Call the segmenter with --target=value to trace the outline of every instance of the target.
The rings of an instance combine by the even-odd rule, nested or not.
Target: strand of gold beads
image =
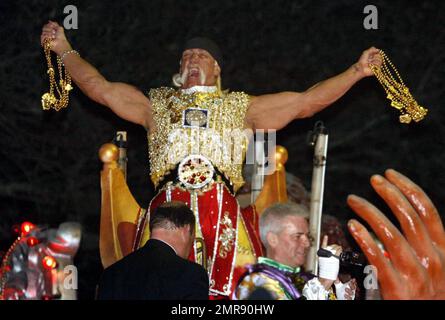
[[[71,85],[71,77],[68,71],[65,68],[64,77],[63,74],[63,64],[61,58],[57,55],[57,63],[59,76],[60,80],[58,85],[55,79],[55,71],[52,65],[51,58],[51,43],[49,39],[45,39],[44,44],[44,51],[48,67],[47,72],[49,76],[50,88],[49,92],[43,94],[41,101],[43,110],[48,110],[53,109],[57,111],[68,106],[69,98],[69,93],[73,88]],[[54,93],[54,87],[56,90],[59,98],[58,99]]]
[[[418,104],[409,91],[409,88],[404,83],[397,69],[396,68],[384,52],[380,49],[380,53],[382,57],[382,64],[381,68],[370,63],[370,67],[377,79],[383,87],[389,100],[391,100],[391,106],[397,109],[402,113],[399,117],[399,122],[407,124],[413,120],[416,122],[423,120],[427,113],[428,109]],[[396,74],[397,79],[394,77],[393,72]]]

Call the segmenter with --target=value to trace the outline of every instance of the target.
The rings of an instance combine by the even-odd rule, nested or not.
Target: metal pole
[[[253,141],[254,145],[254,163],[251,182],[251,203],[254,203],[256,199],[261,192],[264,182],[265,150],[265,146],[264,131],[260,131],[258,130],[256,134],[256,139]]]
[[[314,274],[318,274],[318,259],[316,253],[320,245],[323,200],[324,186],[326,164],[328,140],[328,136],[327,131],[322,122],[317,122],[312,133],[311,145],[315,145],[314,153],[312,182],[311,191],[310,214],[309,224],[310,234],[313,236],[314,240],[311,245],[305,267],[306,271],[311,272]]]
[[[116,144],[119,150],[118,166],[123,172],[125,179],[127,178],[127,132],[125,131],[118,131],[116,134],[116,139],[115,137]]]

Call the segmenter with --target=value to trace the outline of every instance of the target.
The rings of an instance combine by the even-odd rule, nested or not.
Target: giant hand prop
[[[384,177],[375,174],[371,179],[371,185],[388,205],[399,221],[403,234],[373,205],[364,199],[353,195],[349,196],[347,200],[348,204],[360,217],[366,221],[377,236],[381,240],[389,254],[389,258],[385,257],[364,226],[355,220],[350,220],[348,226],[351,233],[367,257],[369,262],[377,268],[378,274],[379,289],[384,299],[445,299],[445,233],[439,213],[429,198],[422,189],[406,177],[393,170],[387,170]]]

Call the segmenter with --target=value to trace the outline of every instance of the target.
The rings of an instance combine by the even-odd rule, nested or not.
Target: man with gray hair
[[[303,205],[292,203],[282,204],[278,203],[266,209],[260,218],[259,224],[261,240],[266,249],[266,257],[259,257],[257,264],[248,267],[248,271],[240,280],[233,296],[234,299],[247,299],[257,290],[267,290],[270,299],[285,300],[307,299],[311,300],[344,299],[354,299],[356,285],[354,280],[346,284],[341,283],[338,279],[339,261],[336,257],[325,258],[319,257],[320,270],[319,277],[301,271],[301,267],[305,262],[312,241],[309,231],[308,220],[309,216],[308,209]],[[342,248],[338,245],[327,246],[328,239],[325,235],[322,246],[338,256],[341,252]],[[335,295],[333,288],[335,284]]]

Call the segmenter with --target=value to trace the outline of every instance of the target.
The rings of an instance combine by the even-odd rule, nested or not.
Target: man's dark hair
[[[173,201],[171,202],[166,202],[157,207],[152,215],[150,215],[149,228],[150,232],[156,228],[164,228],[162,229],[172,230],[183,227],[190,224],[190,230],[192,234],[195,224],[195,217],[193,212],[185,203],[178,201]]]

